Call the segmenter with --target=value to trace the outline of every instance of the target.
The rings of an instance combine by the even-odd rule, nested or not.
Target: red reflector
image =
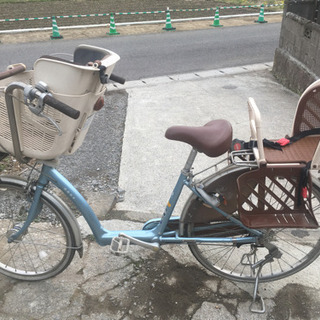
[[[95,104],[94,105],[93,109],[96,111],[99,111],[104,105],[104,97],[99,97]]]
[[[234,150],[238,151],[241,150],[241,144],[239,143],[235,143],[234,146]]]
[[[308,196],[308,191],[306,187],[303,187],[302,190],[302,196],[305,200]]]

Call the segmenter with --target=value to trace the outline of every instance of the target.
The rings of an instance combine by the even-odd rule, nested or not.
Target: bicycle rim
[[[63,271],[70,263],[74,255],[75,251],[72,247],[74,241],[72,232],[62,213],[49,201],[42,196],[41,200],[43,207],[37,218],[32,222],[27,231],[12,243],[8,243],[8,237],[13,233],[20,229],[26,219],[28,210],[31,204],[31,200],[22,186],[8,183],[0,183],[0,273],[16,279],[33,281],[46,279],[54,276]]]
[[[279,250],[281,254],[281,258],[274,258],[273,261],[267,263],[262,269],[260,281],[272,281],[287,277],[305,268],[319,256],[320,252],[320,229],[293,229],[286,228],[282,229],[273,229],[266,231],[265,241],[276,246]],[[255,281],[257,269],[252,268],[253,265],[264,258],[270,252],[264,247],[251,244],[246,244],[239,246],[231,243],[211,245],[197,243],[189,245],[190,250],[198,261],[206,268],[212,272],[222,277],[235,281],[253,282]],[[314,187],[315,191],[312,198],[314,214],[320,225],[320,192]],[[232,236],[234,239],[246,236],[241,230],[235,232],[231,230],[226,230],[218,236]],[[196,234],[196,225],[189,222],[188,229],[188,234],[191,236]],[[238,212],[234,211],[232,215],[236,216]],[[214,236],[214,234],[208,234],[205,236]]]

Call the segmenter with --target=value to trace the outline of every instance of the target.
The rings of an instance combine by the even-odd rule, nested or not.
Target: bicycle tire
[[[302,270],[314,261],[320,254],[320,228],[316,229],[293,229],[286,228],[282,229],[270,229],[267,235],[269,243],[276,245],[282,254],[280,258],[276,258],[272,261],[267,263],[262,269],[260,277],[260,282],[265,282],[277,280],[290,276]],[[251,266],[265,257],[269,252],[264,246],[245,245],[237,246],[233,244],[227,244],[225,243],[213,245],[193,243],[188,246],[192,253],[198,261],[208,270],[219,276],[233,281],[248,282],[254,282],[256,279],[256,274],[257,270],[252,269]],[[232,168],[224,174],[214,175],[204,183],[206,188],[218,193],[222,190],[229,198],[236,197],[236,181],[235,177],[243,173],[241,169]],[[313,205],[314,215],[320,225],[320,190],[317,186],[313,186]],[[242,229],[224,229],[218,235],[236,238],[248,235]],[[190,210],[195,199],[193,195],[187,202],[183,212],[183,216],[191,216]],[[187,222],[187,232],[188,236],[194,236],[196,228],[196,223]],[[237,217],[236,205],[232,204],[230,206],[226,205],[221,208],[236,217]],[[226,190],[225,186],[221,186],[221,182],[228,181],[229,190]],[[217,219],[213,223],[220,223]]]
[[[38,216],[30,225],[26,233],[21,236],[12,243],[8,243],[8,237],[14,232],[20,228],[27,216],[27,212],[32,202],[32,196],[28,195],[25,188],[26,183],[22,183],[20,179],[11,178],[4,182],[5,179],[0,179],[0,273],[15,279],[21,280],[34,281],[48,279],[62,272],[71,262],[75,253],[75,238],[71,225],[58,204],[54,202],[46,192],[43,192],[41,197],[42,205],[42,209]]]

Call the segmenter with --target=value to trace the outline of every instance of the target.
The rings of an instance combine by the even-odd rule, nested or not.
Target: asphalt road
[[[251,301],[252,285],[238,284],[208,276],[180,247],[170,248],[170,252],[162,251],[156,256],[140,248],[134,248],[128,256],[114,257],[106,254],[106,250],[86,241],[84,260],[77,258],[64,273],[53,279],[32,284],[14,281],[1,277],[0,287],[2,292],[0,299],[1,319],[44,319],[92,319],[148,317],[155,319],[217,319],[315,319],[319,313],[319,291],[313,276],[318,277],[316,264],[287,280],[261,286],[268,310],[266,314],[257,316],[247,313]],[[122,60],[116,71],[130,80],[160,75],[236,66],[273,60],[273,54],[278,42],[280,24],[243,27],[171,33],[73,41],[66,41],[0,46],[0,69],[13,62],[24,61],[30,68],[35,58],[43,54],[54,52],[71,52],[76,45],[83,42],[112,49],[121,55]],[[102,182],[111,188],[117,186],[117,177],[128,96],[134,92],[122,90],[110,92],[107,98],[106,107],[97,113],[84,144],[74,157],[64,157],[60,167],[91,203],[98,207],[104,207],[105,187]],[[243,77],[235,77],[231,86],[228,78],[218,85],[201,82],[195,86],[196,94],[206,92],[205,98],[201,97],[201,105],[211,106],[213,98],[222,99],[224,107],[219,110],[226,117],[226,110],[236,116],[233,96],[246,96],[247,92],[242,89],[247,87],[267,103],[274,100],[274,92],[268,79],[265,83],[247,75]],[[153,94],[149,100],[158,97],[160,105],[170,105],[162,96],[169,96],[171,112],[179,100],[193,107],[191,90],[178,82],[174,86],[162,85],[162,91],[152,88]],[[134,99],[141,99],[142,109],[146,102],[138,95],[147,96],[148,88],[135,92]],[[137,217],[131,214],[131,221],[122,221],[127,225],[141,227],[137,222]],[[110,220],[118,225],[122,212],[116,212]],[[293,99],[285,90],[284,100]],[[286,110],[281,103],[281,99],[276,99],[282,111]],[[236,125],[241,128],[244,122],[236,121]],[[283,89],[275,84],[273,88]],[[218,88],[212,93],[211,87]],[[157,170],[163,175],[164,170]],[[257,84],[252,90],[252,84]],[[148,114],[152,113],[151,107]]]
[[[128,80],[134,80],[171,74],[192,72],[272,61],[275,49],[277,47],[280,30],[280,23],[261,24],[254,24],[245,26],[188,31],[166,32],[161,33],[74,40],[66,40],[24,43],[16,44],[0,44],[0,70],[4,70],[6,66],[13,63],[22,62],[30,69],[36,59],[42,55],[62,52],[71,54],[76,46],[81,43],[104,47],[117,52],[121,58],[115,69],[115,73],[124,77]],[[61,157],[60,169],[77,187],[83,191],[93,190],[106,191],[117,187],[122,143],[122,138],[128,98],[125,91],[108,94],[105,108],[95,116],[94,125],[90,129],[84,144],[74,157]],[[93,158],[89,156],[95,148],[100,151],[97,157]],[[102,136],[96,132],[103,132]],[[107,181],[107,186],[103,182]]]
[[[32,68],[33,62],[42,55],[56,53],[72,53],[77,44],[84,43],[107,48],[116,52],[121,56],[121,60],[116,67],[115,72],[129,80],[137,80],[142,78],[215,69],[264,62],[273,60],[274,52],[278,44],[280,32],[280,23],[256,24],[234,27],[175,32],[166,32],[154,34],[134,35],[76,40],[66,40],[26,43],[0,45],[0,70],[4,70],[6,66],[13,63],[22,62],[26,64],[28,68]]]

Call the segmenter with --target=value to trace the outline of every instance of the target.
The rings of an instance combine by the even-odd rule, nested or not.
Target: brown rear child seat
[[[257,141],[257,145],[254,149],[254,153],[259,168],[245,173],[238,178],[238,208],[241,220],[247,227],[262,228],[275,228],[279,227],[300,228],[318,228],[318,223],[313,214],[311,201],[312,187],[311,177],[308,173],[309,169],[319,169],[320,157],[319,145],[320,135],[309,135],[285,146],[280,150],[264,147],[262,138],[260,113],[253,99],[248,99],[251,133],[251,139]],[[298,135],[311,129],[320,128],[320,79],[307,88],[299,100],[294,120],[292,136]]]

